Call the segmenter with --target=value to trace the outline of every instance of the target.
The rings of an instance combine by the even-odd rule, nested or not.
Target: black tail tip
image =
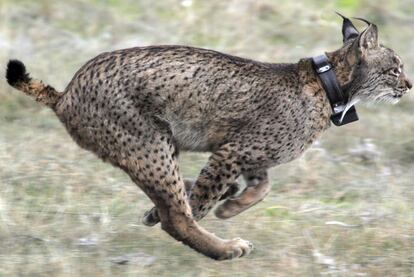
[[[6,78],[9,84],[12,86],[22,82],[26,82],[30,81],[30,79],[29,75],[26,71],[25,65],[20,61],[18,60],[10,60],[7,65]]]

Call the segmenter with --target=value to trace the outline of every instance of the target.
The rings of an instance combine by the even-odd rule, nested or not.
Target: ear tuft
[[[353,19],[356,19],[363,22],[367,24],[368,26],[372,24],[372,23],[365,19],[357,17],[353,17]]]

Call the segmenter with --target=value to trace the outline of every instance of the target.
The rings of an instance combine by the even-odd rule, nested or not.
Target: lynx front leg
[[[228,146],[224,146],[219,150],[211,155],[206,166],[202,170],[194,185],[191,186],[187,180],[186,187],[192,187],[191,192],[189,195],[189,200],[193,215],[193,218],[197,221],[204,217],[218,201],[235,193],[238,188],[236,181],[241,172],[241,164],[235,151]],[[146,213],[143,220],[143,223],[149,226],[156,224],[159,220],[157,208],[154,208]]]
[[[201,172],[199,177],[189,193],[190,199],[190,204],[192,208],[194,219],[199,220],[204,217],[219,200],[223,200],[229,197],[224,203],[219,206],[215,213],[217,217],[224,219],[234,216],[253,206],[262,200],[269,192],[271,188],[265,168],[253,170],[250,166],[255,165],[254,159],[246,154],[250,150],[242,151],[238,151],[224,146],[222,149],[213,154],[210,158],[208,163]],[[159,222],[156,208],[154,208],[146,213],[143,220],[144,225],[152,226]],[[246,181],[247,185],[246,189],[237,197],[230,198],[238,191],[238,185],[235,181],[241,172]],[[240,161],[240,156],[244,157],[245,161]],[[246,159],[248,159],[248,163],[246,165]],[[191,187],[187,183],[186,187]]]
[[[236,180],[241,173],[242,169],[242,164],[239,159],[240,158],[236,151],[226,144],[218,151],[212,154],[206,166],[202,170],[189,196],[194,219],[199,220],[205,216],[214,206],[219,201],[233,194],[237,191],[238,187]]]
[[[153,226],[160,222],[160,219],[158,214],[157,207],[154,206],[153,208],[145,212],[143,217],[142,219],[142,223],[147,226]],[[221,196],[219,200],[224,200],[234,195],[238,192],[239,188],[239,184],[235,182],[229,186],[226,192]],[[187,195],[190,195],[192,189],[195,184],[196,180],[185,179],[184,181],[187,193]]]
[[[269,182],[267,173],[266,169],[260,169],[253,171],[249,171],[242,174],[246,182],[247,186],[243,192],[238,196],[234,198],[230,197],[215,210],[215,214],[218,218],[225,219],[232,217],[240,213],[253,206],[262,200],[271,191],[271,186]]]

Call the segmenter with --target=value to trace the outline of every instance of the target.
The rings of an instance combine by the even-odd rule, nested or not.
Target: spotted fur
[[[160,221],[163,229],[176,239],[209,257],[220,260],[243,256],[251,251],[253,245],[241,239],[223,240],[203,229],[197,222],[207,214],[219,200],[224,200],[215,213],[220,218],[231,217],[259,202],[270,190],[267,169],[278,164],[286,163],[300,156],[330,125],[331,107],[308,58],[289,64],[277,64],[258,62],[204,49],[182,46],[153,46],[127,49],[104,53],[87,62],[75,75],[64,91],[60,93],[36,80],[31,79],[20,62],[11,61],[6,75],[11,85],[51,107],[74,140],[81,146],[126,172],[157,206],[145,214],[144,223],[153,225]],[[339,80],[349,97],[369,100],[398,99],[412,86],[403,72],[402,60],[390,49],[376,44],[376,25],[371,25],[361,34],[345,40],[345,44],[338,50],[327,54],[336,71]],[[177,162],[178,150],[191,151],[208,151],[212,154],[195,182],[183,180]],[[236,196],[238,186],[235,180],[243,175],[248,186]]]

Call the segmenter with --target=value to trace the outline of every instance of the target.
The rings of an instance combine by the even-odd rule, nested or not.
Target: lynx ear
[[[356,19],[361,20],[368,24],[368,26],[354,41],[352,47],[352,51],[349,52],[347,58],[349,63],[352,64],[367,58],[369,51],[378,47],[379,46],[378,37],[378,29],[376,25],[369,22],[363,19],[355,18]]]
[[[363,31],[359,37],[358,43],[359,49],[363,52],[367,50],[375,48],[379,46],[378,37],[378,30],[377,26],[364,19],[360,18],[354,18],[360,20],[368,24],[368,27]]]
[[[358,37],[359,33],[358,31],[350,20],[341,14],[337,12],[336,12],[343,20],[342,28],[343,42],[345,43],[349,40]]]
[[[367,28],[361,35],[359,41],[359,47],[363,49],[367,50],[378,47],[379,46],[378,39],[378,30],[376,25],[372,24],[371,25],[367,27]]]

